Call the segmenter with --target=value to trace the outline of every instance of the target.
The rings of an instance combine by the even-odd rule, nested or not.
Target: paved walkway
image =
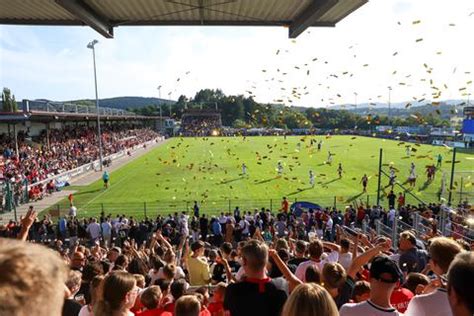
[[[21,205],[16,209],[17,219],[19,220],[22,215],[26,214],[27,210],[31,204],[37,211],[41,211],[59,202],[71,193],[75,193],[76,191],[65,189],[48,196],[39,201]],[[118,169],[132,161],[149,152],[155,148],[167,142],[169,140],[164,140],[153,144],[148,145],[146,149],[141,146],[132,152],[132,156],[125,155],[113,161],[111,167],[107,168],[110,173]],[[98,180],[102,176],[101,172],[92,170],[84,174],[70,180],[71,185],[80,186],[86,186]],[[13,211],[8,213],[0,214],[0,224],[5,224],[15,219],[15,214]]]

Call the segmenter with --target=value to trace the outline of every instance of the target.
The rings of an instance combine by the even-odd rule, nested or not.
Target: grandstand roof
[[[333,26],[369,0],[134,0],[44,0],[0,0],[0,24],[55,25],[88,25],[107,38],[113,38],[113,27],[133,25],[191,25],[282,26],[289,27],[289,37],[295,38],[311,26]]]
[[[97,118],[96,114],[90,113],[58,113],[42,111],[31,111],[27,113],[19,112],[15,114],[9,113],[0,113],[0,123],[12,123],[25,121],[42,122],[51,122],[58,121],[62,122],[71,121],[95,121]],[[123,115],[119,116],[110,114],[112,115],[101,115],[101,121],[116,121],[133,120],[137,121],[150,120],[164,120],[169,117],[146,116],[136,115]]]

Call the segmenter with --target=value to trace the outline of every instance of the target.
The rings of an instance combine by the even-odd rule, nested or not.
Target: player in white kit
[[[417,178],[415,169],[415,165],[412,161],[410,168],[410,172],[408,180],[409,185],[413,187],[416,185],[416,178]]]
[[[245,163],[243,163],[242,166],[242,176],[247,176],[247,167]]]
[[[277,168],[278,176],[281,176],[283,173],[283,166],[280,160],[277,164]]]
[[[315,184],[315,178],[314,174],[312,170],[310,170],[309,173],[309,182],[312,188],[314,188]]]
[[[329,150],[328,153],[327,163],[330,165],[332,164],[332,159],[333,155]]]

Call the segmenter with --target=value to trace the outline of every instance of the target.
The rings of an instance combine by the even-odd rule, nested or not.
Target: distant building
[[[468,106],[470,107],[465,107],[463,111],[464,117],[464,118],[461,131],[463,135],[463,140],[464,142],[466,147],[474,147],[474,107],[472,106]]]

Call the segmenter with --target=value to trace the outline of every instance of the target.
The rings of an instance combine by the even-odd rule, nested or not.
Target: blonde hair
[[[329,290],[330,289],[339,289],[343,285],[346,280],[347,276],[346,272],[342,265],[338,263],[326,263],[322,270],[322,280],[324,283],[324,287]]]
[[[456,255],[462,251],[461,246],[455,241],[451,239],[444,237],[437,237],[432,239],[429,248],[429,252],[433,261],[442,269],[444,273],[446,273],[451,263],[454,259]]]
[[[174,313],[175,316],[199,316],[199,315],[201,309],[201,305],[200,301],[197,296],[193,295],[184,295],[177,300],[175,304],[175,308]]]
[[[31,315],[33,305],[35,310],[34,314],[41,315],[60,315],[64,300],[65,281],[67,280],[67,267],[59,255],[46,247],[15,240],[10,240],[0,239],[0,315],[9,315],[22,316]],[[41,284],[41,288],[37,287]]]
[[[172,280],[175,278],[177,267],[176,269],[176,265],[172,264],[166,264],[162,269],[163,275],[164,275],[166,279]]]
[[[77,290],[80,288],[82,279],[82,273],[78,271],[72,270],[70,270],[68,274],[68,277],[65,283],[65,284],[70,291]]]
[[[331,295],[320,285],[313,283],[305,283],[296,287],[289,297],[284,306],[281,316],[299,316],[303,315],[314,316],[337,316],[339,315],[337,307]]]

